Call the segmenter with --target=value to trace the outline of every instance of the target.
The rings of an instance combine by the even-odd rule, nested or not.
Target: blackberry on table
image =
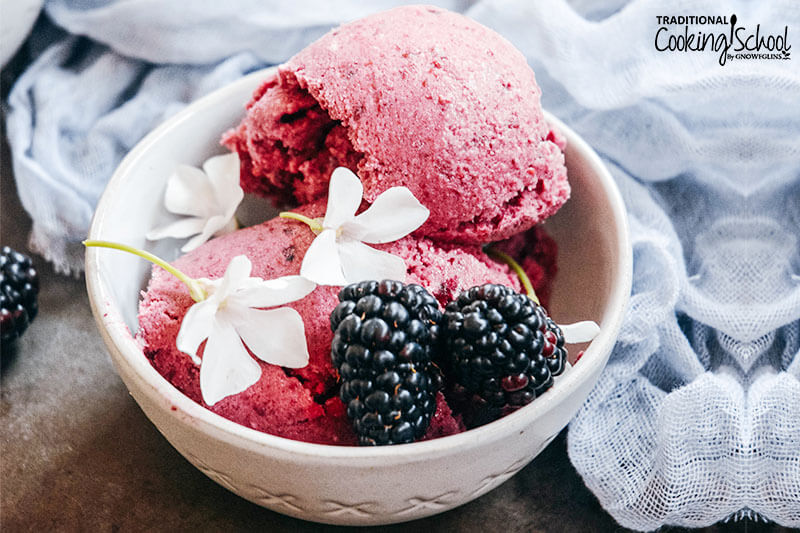
[[[448,368],[455,380],[454,395],[459,398],[465,421],[471,427],[487,423],[531,402],[552,386],[554,377],[563,372],[567,357],[563,335],[560,329],[541,306],[526,296],[502,285],[486,284],[468,289],[447,305],[443,314],[444,351],[448,358]]]
[[[361,282],[344,287],[339,294],[340,302],[331,314],[331,326],[334,333],[331,354],[333,363],[341,379],[340,397],[344,403],[361,445],[407,444],[424,436],[436,408],[435,395],[443,381],[434,360],[440,338],[441,311],[435,298],[419,285],[386,280]]]
[[[38,276],[29,257],[6,246],[0,250],[0,339],[4,347],[20,336],[36,316],[38,309],[37,298],[39,287]]]

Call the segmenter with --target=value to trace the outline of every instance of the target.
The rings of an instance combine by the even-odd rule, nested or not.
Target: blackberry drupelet
[[[444,352],[448,354],[448,369],[454,378],[453,395],[463,413],[465,423],[470,427],[484,424],[528,404],[552,386],[554,377],[563,372],[567,357],[563,334],[541,306],[526,296],[502,285],[487,284],[468,289],[447,305],[443,317]]]
[[[31,258],[6,246],[0,250],[0,339],[4,347],[20,336],[36,316],[38,311],[37,296],[39,288],[37,271],[33,268]]]
[[[424,436],[436,408],[436,391],[441,388],[442,378],[434,360],[440,340],[441,311],[435,298],[419,285],[386,280],[361,282],[344,287],[339,294],[340,302],[331,314],[331,326],[334,332],[331,357],[341,379],[340,396],[346,407],[361,445],[376,445],[408,443]]]

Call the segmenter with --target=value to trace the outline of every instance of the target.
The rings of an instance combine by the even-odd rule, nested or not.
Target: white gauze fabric
[[[800,5],[790,1],[772,3],[692,1],[665,3],[637,1],[609,6],[551,1],[521,6],[516,1],[479,4],[470,14],[499,30],[526,53],[542,86],[544,105],[578,131],[603,157],[621,188],[628,211],[634,250],[634,276],[631,304],[607,369],[569,429],[568,448],[571,460],[599,501],[624,527],[647,531],[668,524],[697,528],[731,517],[757,517],[800,528],[800,252],[800,33]],[[715,51],[656,51],[655,42],[659,15],[714,15],[731,17],[734,13],[748,35],[760,24],[764,34],[787,33],[791,60],[732,59],[720,66]],[[689,31],[729,31],[730,27],[690,25]],[[683,33],[683,25],[668,26],[673,34]]]

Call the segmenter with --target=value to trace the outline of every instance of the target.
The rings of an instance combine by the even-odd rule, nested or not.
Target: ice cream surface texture
[[[239,126],[225,134],[223,142],[241,156],[243,189],[275,198],[281,204],[305,204],[325,197],[332,169],[343,165],[358,173],[363,183],[367,203],[392,186],[405,185],[430,212],[429,220],[415,233],[441,242],[484,243],[502,239],[529,228],[555,212],[570,196],[560,135],[551,129],[544,118],[534,74],[519,51],[497,33],[461,15],[428,6],[405,6],[364,18],[335,29],[293,57],[256,91]]]

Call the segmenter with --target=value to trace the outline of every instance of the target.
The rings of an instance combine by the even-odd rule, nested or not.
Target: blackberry
[[[340,302],[331,314],[331,327],[334,332],[331,353],[333,363],[340,376],[340,396],[352,421],[360,445],[377,445],[407,443],[422,437],[426,432],[436,407],[435,395],[443,382],[438,367],[434,361],[439,344],[441,315],[437,300],[421,286],[414,284],[405,285],[397,281],[363,281],[344,287],[339,294]]]
[[[37,271],[33,268],[31,258],[6,246],[0,250],[0,336],[1,342],[4,347],[21,335],[36,316],[38,311],[37,296],[39,288]]]
[[[487,284],[468,289],[447,305],[443,314],[443,335],[445,339],[445,351],[448,355],[448,369],[454,377],[453,396],[455,401],[463,412],[465,423],[471,427],[487,423],[529,403],[552,386],[554,377],[563,372],[567,357],[563,334],[541,305],[503,285]]]

